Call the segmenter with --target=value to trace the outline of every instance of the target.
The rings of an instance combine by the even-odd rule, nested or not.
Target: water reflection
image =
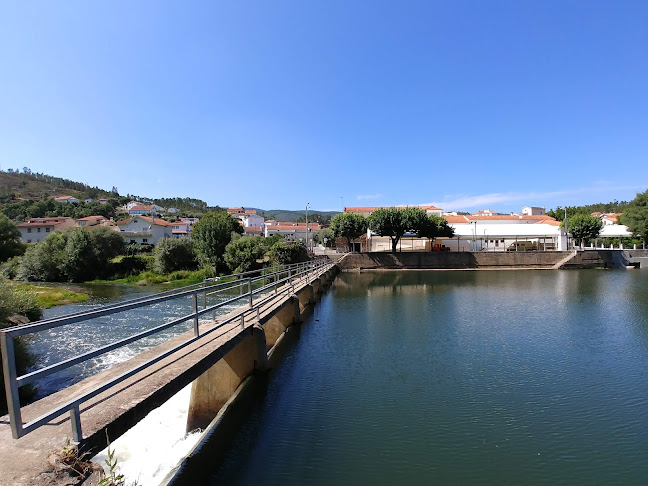
[[[229,454],[225,465],[213,473],[211,484],[366,484],[425,484],[429,483],[474,484],[642,484],[648,475],[648,427],[648,406],[644,398],[648,383],[648,343],[645,336],[648,319],[648,272],[604,271],[449,271],[445,272],[370,272],[342,274],[320,304],[319,321],[304,324],[300,339],[270,381],[266,398],[260,403]]]

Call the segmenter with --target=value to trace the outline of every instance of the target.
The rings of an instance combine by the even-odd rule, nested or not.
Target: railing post
[[[14,346],[14,338],[8,335],[4,332],[0,332],[0,342],[2,354],[2,360],[5,388],[8,410],[10,419],[10,423],[13,439],[21,438],[23,429],[19,397],[19,392],[16,380],[17,376],[16,370]]]
[[[206,280],[203,284],[203,309],[207,307],[207,297]]]
[[[249,306],[250,308],[253,307],[253,303],[252,284],[252,278],[248,278],[248,294]]]
[[[81,442],[83,438],[81,424],[79,405],[78,404],[70,410],[70,417],[72,429],[72,433],[73,441],[79,443]]]
[[[194,336],[197,337],[199,336],[199,327],[198,310],[197,297],[197,293],[193,293],[192,296],[193,313],[194,315],[193,320]]]

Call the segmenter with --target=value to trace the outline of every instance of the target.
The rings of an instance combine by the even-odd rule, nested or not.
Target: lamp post
[[[565,215],[564,219],[565,225],[565,233],[567,245],[567,250],[569,250],[569,242],[568,229],[567,210],[567,206],[565,206]]]
[[[306,205],[305,211],[306,227],[306,236],[305,238],[307,251],[309,250],[309,246],[308,229],[309,231],[308,224],[308,208],[310,203],[308,202]]]

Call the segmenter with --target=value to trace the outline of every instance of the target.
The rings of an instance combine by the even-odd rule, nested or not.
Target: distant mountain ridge
[[[263,213],[266,220],[273,219],[277,221],[290,222],[294,222],[305,217],[305,210],[294,210],[272,209],[271,210],[255,209],[259,213]],[[317,215],[329,217],[332,217],[341,211],[321,211],[308,209],[309,220],[312,215]]]

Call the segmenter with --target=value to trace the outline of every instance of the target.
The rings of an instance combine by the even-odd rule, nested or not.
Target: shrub
[[[230,242],[225,249],[224,259],[230,269],[234,273],[245,272],[262,268],[264,263],[264,256],[268,250],[263,238],[253,237],[242,237]]]
[[[36,295],[32,292],[16,289],[5,281],[0,281],[0,328],[12,327],[15,324],[8,320],[15,315],[20,315],[26,317],[31,321],[39,319],[42,314],[42,310],[37,302]],[[34,357],[27,349],[25,337],[14,338],[14,347],[16,362],[16,366],[18,375],[22,375],[26,373],[29,367],[33,365],[35,361]],[[4,385],[4,380],[0,380],[0,414],[6,413],[7,409],[6,399]],[[19,389],[21,401],[27,400],[33,396],[35,392],[34,388],[30,386],[24,386]],[[0,373],[2,373],[2,365],[0,361]]]
[[[188,239],[183,239],[165,238],[160,241],[155,251],[155,259],[154,270],[159,273],[165,274],[179,270],[192,270],[196,269],[198,264],[192,241]]]

